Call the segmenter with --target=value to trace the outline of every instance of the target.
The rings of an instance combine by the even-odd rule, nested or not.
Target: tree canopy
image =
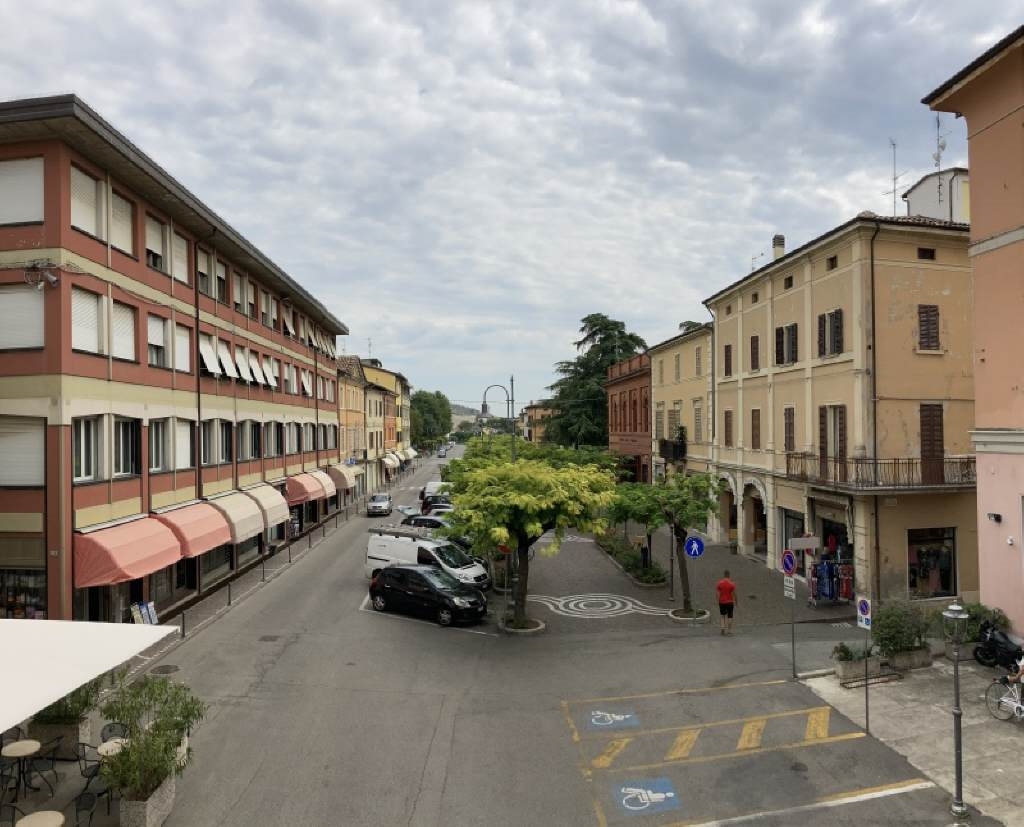
[[[580,338],[573,343],[579,353],[575,359],[556,362],[555,371],[559,378],[549,388],[553,393],[550,405],[554,412],[545,422],[545,440],[564,445],[580,446],[584,445],[607,446],[607,405],[604,387],[609,365],[636,355],[647,347],[641,336],[626,331],[625,324],[600,313],[586,315],[581,321]]]
[[[439,391],[431,392],[420,390],[412,395],[410,404],[411,440],[414,444],[423,444],[435,441],[449,433],[452,428],[452,414],[450,402],[446,396]]]

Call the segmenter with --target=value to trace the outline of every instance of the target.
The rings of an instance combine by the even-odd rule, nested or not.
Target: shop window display
[[[46,570],[18,569],[0,569],[0,618],[15,619],[43,619],[47,618],[46,605]]]
[[[952,596],[956,594],[956,545],[954,528],[908,529],[908,586],[909,596],[913,599],[922,599]]]

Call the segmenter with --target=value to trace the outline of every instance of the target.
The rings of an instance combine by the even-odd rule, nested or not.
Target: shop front
[[[0,539],[0,618],[28,618],[45,619],[47,615],[46,557],[44,540],[40,538],[26,538],[4,537]]]
[[[318,521],[323,519],[337,512],[338,506],[338,495],[337,488],[331,476],[324,471],[318,470],[308,472],[309,476],[313,477],[320,485],[324,492],[322,500],[318,501]]]
[[[308,473],[288,477],[286,481],[286,497],[290,513],[290,537],[301,535],[319,522],[319,501],[325,497],[326,493],[319,481]]]
[[[264,542],[265,551],[271,552],[286,541],[286,529],[289,519],[289,509],[288,504],[283,493],[270,484],[261,483],[249,488],[245,489],[240,493],[254,501],[261,513],[265,527]]]
[[[340,463],[331,466],[327,469],[327,473],[335,484],[338,492],[339,504],[346,504],[353,499],[356,488],[356,478],[349,466]]]
[[[804,513],[781,507],[778,508],[779,522],[781,529],[779,536],[779,547],[780,553],[789,547],[789,540],[804,537],[806,533],[806,522]],[[809,563],[813,563],[814,551],[795,551],[794,555],[796,562],[795,576],[802,578],[806,578]]]
[[[225,495],[209,499],[208,503],[220,512],[227,522],[229,527],[234,556],[234,569],[238,570],[257,560],[263,551],[262,543],[265,527],[263,515],[255,500],[239,492],[233,492]]]
[[[231,532],[228,522],[220,511],[208,502],[202,502],[155,514],[153,518],[167,526],[179,541],[182,556],[188,559],[198,558],[198,590],[200,595],[221,580],[230,575],[233,570],[234,560]]]

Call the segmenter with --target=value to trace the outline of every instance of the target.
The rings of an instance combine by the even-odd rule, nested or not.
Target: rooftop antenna
[[[756,265],[756,261],[767,254],[763,251],[751,257],[751,272],[755,271]]]
[[[947,145],[941,130],[941,120],[938,112],[936,115],[936,150],[932,155],[935,165],[936,170],[941,170],[941,165],[942,154]],[[941,204],[943,200],[942,187],[942,179],[941,175],[937,177],[937,189],[938,203]]]
[[[892,149],[893,161],[892,189],[882,194],[891,194],[893,201],[893,216],[897,216],[897,207],[898,179],[907,173],[904,171],[897,174],[896,169],[896,151],[897,143],[894,139],[890,137],[889,142]]]

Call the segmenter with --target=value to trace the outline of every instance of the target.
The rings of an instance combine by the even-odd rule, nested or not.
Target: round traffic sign
[[[785,574],[791,576],[794,574],[796,567],[796,560],[794,552],[787,548],[782,555],[782,567]]]
[[[704,542],[698,537],[689,537],[684,544],[684,551],[687,556],[691,558],[699,558],[704,552]]]
[[[866,599],[862,599],[858,601],[858,612],[861,616],[865,616],[865,617],[870,615],[870,602]]]

